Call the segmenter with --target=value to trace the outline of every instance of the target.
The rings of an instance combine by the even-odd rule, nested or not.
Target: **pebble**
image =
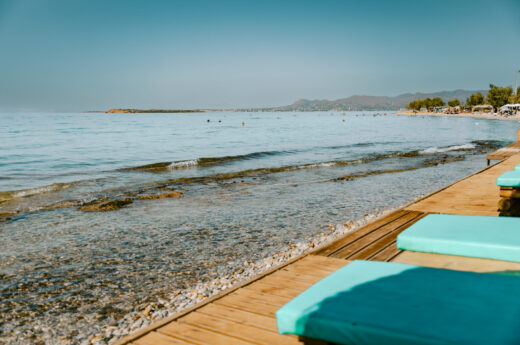
[[[143,308],[140,308],[141,312],[135,312],[127,315],[118,322],[118,327],[109,327],[95,335],[95,341],[90,340],[89,344],[111,344],[122,337],[128,334],[148,326],[151,322],[165,318],[192,306],[201,301],[248,279],[260,274],[273,267],[278,266],[297,256],[333,241],[349,232],[361,227],[379,217],[394,210],[386,210],[377,215],[366,214],[363,218],[343,224],[330,224],[328,232],[294,243],[287,244],[286,250],[275,253],[257,262],[237,262],[234,271],[222,274],[220,278],[211,281],[198,283],[190,288],[179,291],[174,291],[170,294],[168,299],[159,299]]]
[[[112,344],[119,339],[131,333],[146,327],[155,321],[169,317],[243,281],[249,279],[300,255],[325,245],[350,232],[372,221],[378,217],[387,214],[393,210],[386,210],[377,215],[367,215],[360,219],[342,224],[330,224],[327,231],[317,235],[304,238],[297,242],[288,243],[283,250],[274,252],[269,256],[257,261],[234,261],[230,270],[223,268],[216,271],[220,277],[213,280],[200,282],[181,290],[176,290],[154,301],[140,304],[133,312],[128,313],[122,317],[106,316],[113,319],[104,322],[105,328],[100,326],[87,329],[78,329],[79,333],[66,339],[58,339],[51,329],[46,329],[42,326],[33,328],[34,343],[59,344],[104,345]],[[10,334],[14,337],[12,343],[19,344],[16,340],[17,334],[15,330]],[[85,313],[83,318],[90,320],[92,315]]]

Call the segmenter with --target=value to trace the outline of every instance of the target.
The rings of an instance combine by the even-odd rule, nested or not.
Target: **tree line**
[[[490,83],[490,88],[485,98],[480,92],[473,94],[466,99],[465,105],[468,107],[487,104],[493,106],[495,112],[499,108],[506,104],[511,104],[520,103],[520,86],[515,94],[512,87],[500,87]],[[442,107],[446,104],[439,96],[432,99],[429,98],[416,100],[411,102],[407,105],[407,109],[418,110],[425,108],[430,111],[437,107]],[[461,105],[460,99],[455,98],[447,102],[450,107],[455,107]]]

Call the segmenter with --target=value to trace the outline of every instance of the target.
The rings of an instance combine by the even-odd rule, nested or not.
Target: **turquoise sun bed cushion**
[[[511,171],[508,171],[498,177],[496,181],[497,186],[504,187],[520,187],[520,170],[515,170]]]
[[[485,273],[466,272],[422,267],[386,262],[364,261],[354,261],[318,282],[285,305],[276,314],[278,329],[281,334],[293,334],[346,345],[390,344],[408,345],[415,344],[520,344],[520,299],[518,295],[520,288],[520,277]]]
[[[514,171],[520,171],[520,164],[518,165],[514,168]]]
[[[402,250],[473,257],[520,262],[520,218],[506,217],[469,216],[432,214],[423,218],[397,236],[397,247]]]

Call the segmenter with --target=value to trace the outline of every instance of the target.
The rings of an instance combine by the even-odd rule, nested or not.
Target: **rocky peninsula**
[[[137,109],[115,108],[106,111],[106,113],[201,113],[206,112],[206,110],[202,110],[196,109],[192,110],[172,109],[147,109],[145,110]]]

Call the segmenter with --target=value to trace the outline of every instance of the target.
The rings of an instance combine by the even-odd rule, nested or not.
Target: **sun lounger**
[[[433,214],[425,217],[401,233],[397,238],[397,245],[399,249],[412,251],[482,258],[520,262],[520,218],[507,217],[470,216]]]
[[[520,288],[520,277],[495,274],[466,272],[422,267],[386,262],[364,261],[354,261],[318,282],[285,305],[276,314],[278,329],[281,334],[295,334],[307,339],[318,339],[338,344],[362,345],[397,344],[401,345],[422,344],[500,344],[520,344],[520,299],[516,297]]]
[[[514,171],[510,171],[506,172],[498,177],[496,181],[497,186],[504,187],[520,187],[520,170],[512,170]]]

